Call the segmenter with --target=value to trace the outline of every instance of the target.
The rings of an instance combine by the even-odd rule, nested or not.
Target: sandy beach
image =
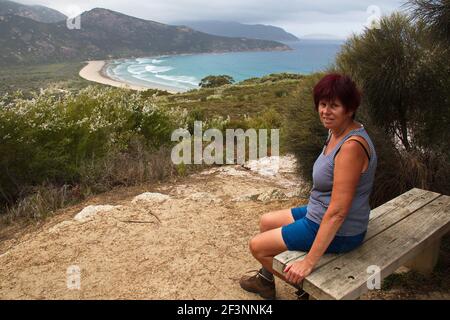
[[[106,62],[102,60],[96,61],[87,61],[88,64],[79,72],[79,75],[86,80],[95,82],[116,87],[132,89],[133,90],[143,91],[149,89],[156,89],[163,90],[167,91],[171,93],[178,93],[182,91],[173,88],[151,83],[147,86],[141,86],[127,83],[115,80],[110,78],[103,72]]]

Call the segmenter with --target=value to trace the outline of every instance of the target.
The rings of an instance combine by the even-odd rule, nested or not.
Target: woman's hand
[[[311,273],[315,265],[307,258],[304,259],[299,261],[295,261],[295,262],[287,266],[284,271],[286,273],[285,275],[286,281],[292,284],[297,285],[305,278]]]

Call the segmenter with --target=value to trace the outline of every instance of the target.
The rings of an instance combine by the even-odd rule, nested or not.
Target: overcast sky
[[[253,24],[258,23],[275,25],[281,27],[299,37],[312,34],[326,34],[344,38],[353,33],[358,33],[362,31],[366,23],[374,16],[390,14],[394,11],[402,10],[401,5],[407,0],[276,0],[130,0],[75,0],[71,1],[57,0],[15,0],[25,4],[40,4],[56,9],[69,16],[73,16],[74,11],[85,11],[97,7],[106,8],[140,18],[171,24],[176,21],[195,20],[212,20],[233,21]],[[367,10],[375,6],[371,12]]]

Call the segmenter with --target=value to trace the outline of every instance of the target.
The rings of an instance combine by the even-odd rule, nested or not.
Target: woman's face
[[[318,110],[320,119],[325,128],[330,129],[336,129],[338,130],[342,128],[347,125],[348,121],[352,118],[352,112],[347,113],[343,105],[338,98],[333,101],[321,100],[319,101]]]

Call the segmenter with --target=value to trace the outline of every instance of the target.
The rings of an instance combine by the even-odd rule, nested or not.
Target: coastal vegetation
[[[119,186],[128,186],[164,180],[191,172],[201,166],[173,165],[170,160],[171,142],[171,132],[178,128],[185,128],[193,132],[193,124],[195,120],[203,121],[205,129],[212,127],[222,130],[229,128],[280,129],[281,152],[284,152],[285,117],[283,112],[288,104],[295,104],[297,99],[296,92],[301,83],[287,74],[283,76],[270,75],[273,81],[248,81],[244,84],[227,85],[216,88],[200,89],[181,94],[171,94],[153,89],[139,92],[96,85],[76,90],[62,90],[50,84],[48,89],[34,91],[29,89],[26,96],[19,91],[12,91],[2,96],[0,104],[0,128],[1,170],[7,174],[0,176],[0,201],[4,212],[1,216],[6,223],[22,218],[38,220],[60,207]],[[279,91],[287,92],[280,96]]]
[[[26,66],[13,65],[9,66],[2,66],[0,69],[0,95],[10,94],[19,91],[26,97],[32,97],[31,93],[38,91],[42,88],[52,88],[56,90],[71,91],[76,91],[93,84],[77,75],[86,63],[82,62],[66,62],[54,64],[42,64]]]
[[[220,75],[214,76],[216,75],[211,75],[204,78],[200,80],[199,87],[202,88],[213,88],[222,86],[227,84],[231,84],[235,82],[235,81],[231,76],[227,75]]]

